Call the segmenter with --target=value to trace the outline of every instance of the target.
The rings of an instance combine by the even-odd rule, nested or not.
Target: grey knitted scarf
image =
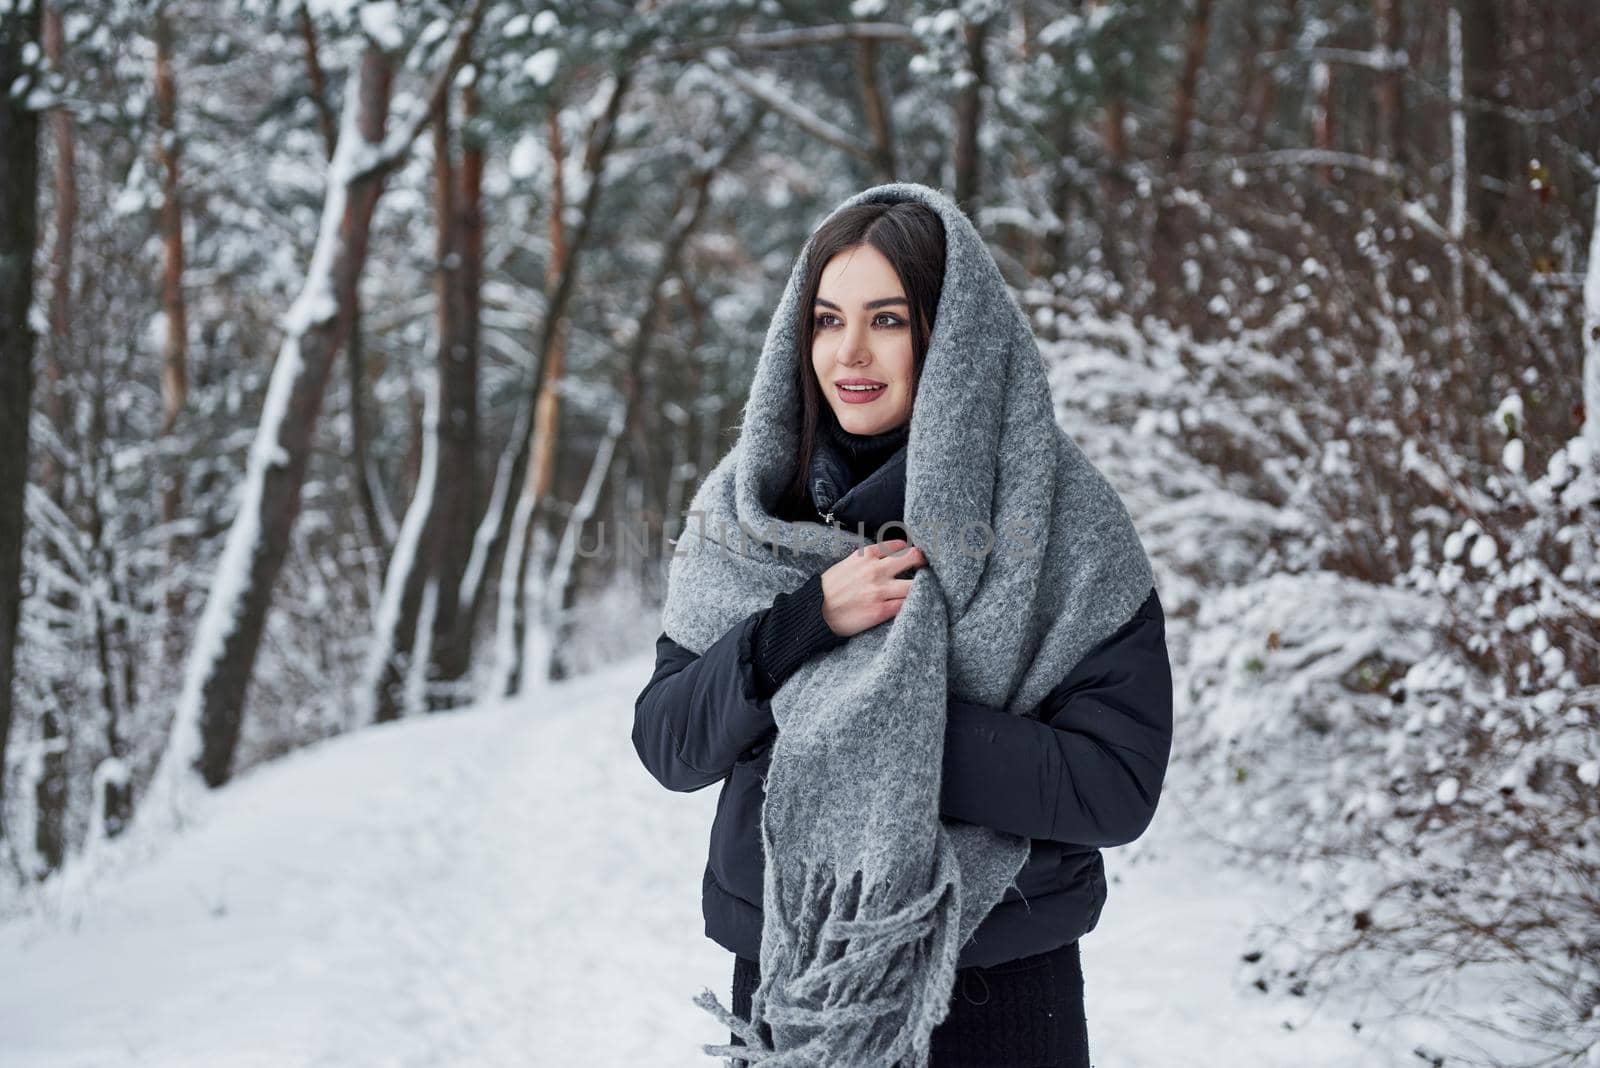
[[[1028,839],[940,816],[942,749],[948,695],[1026,716],[1092,647],[1129,620],[1154,585],[1150,564],[1121,499],[1055,420],[1046,371],[1026,319],[971,221],[941,190],[896,182],[867,189],[842,204],[918,199],[937,211],[946,226],[947,268],[909,426],[904,523],[927,556],[897,616],[804,663],[770,699],[778,732],[771,751],[761,822],[765,864],[759,986],[748,1023],[726,1010],[708,988],[693,999],[748,1044],[703,1045],[704,1052],[773,1067],[926,1068],[932,1030],[947,1015],[959,951],[1008,888],[1029,854]],[[663,630],[676,642],[699,654],[742,619],[875,539],[835,525],[777,519],[773,513],[799,451],[798,340],[806,242],[769,326],[736,442],[697,488],[670,564]]]

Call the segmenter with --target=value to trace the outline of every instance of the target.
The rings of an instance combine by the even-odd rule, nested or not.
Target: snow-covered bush
[[[1221,821],[1216,834],[1270,879],[1289,872],[1302,883],[1304,916],[1262,928],[1245,972],[1263,990],[1303,995],[1358,981],[1374,989],[1400,979],[1398,1013],[1421,1015],[1482,1038],[1487,1064],[1575,1064],[1600,1037],[1600,471],[1582,437],[1552,438],[1567,421],[1551,342],[1513,311],[1454,336],[1436,321],[1449,308],[1442,249],[1390,207],[1368,208],[1344,245],[1322,232],[1311,256],[1304,231],[1254,227],[1246,240],[1230,241],[1227,211],[1262,207],[1208,202],[1190,273],[1196,297],[1231,292],[1199,325],[1119,315],[1088,268],[1024,295],[1050,362],[1061,419],[1124,495],[1157,566],[1179,690],[1172,784]],[[1516,373],[1476,345],[1510,337],[1529,355]]]

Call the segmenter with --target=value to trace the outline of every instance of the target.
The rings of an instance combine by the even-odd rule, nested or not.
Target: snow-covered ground
[[[117,846],[94,874],[77,873],[78,891],[48,884],[29,914],[0,925],[0,1064],[7,1066],[273,1066],[718,1065],[698,1049],[727,1035],[690,997],[708,985],[727,1003],[732,957],[703,936],[698,892],[717,787],[680,795],[663,790],[639,764],[630,741],[633,698],[651,671],[645,654],[522,702],[385,725],[337,738],[256,769],[204,801],[198,826],[164,841]],[[1293,892],[1231,867],[1185,806],[1180,777],[1171,778],[1152,828],[1134,845],[1106,852],[1112,890],[1100,924],[1083,942],[1091,1049],[1096,1068],[1173,1068],[1208,1064],[1348,1068],[1422,1063],[1411,1052],[1420,1033],[1349,1024],[1372,1008],[1354,998],[1323,1004],[1254,989],[1236,968],[1252,922],[1281,911]]]

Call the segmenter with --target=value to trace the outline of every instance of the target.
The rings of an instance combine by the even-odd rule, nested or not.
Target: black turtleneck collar
[[[821,421],[821,429],[838,448],[849,467],[852,485],[860,482],[909,440],[909,419],[891,429],[875,434],[856,434],[846,430],[833,418],[826,418]]]

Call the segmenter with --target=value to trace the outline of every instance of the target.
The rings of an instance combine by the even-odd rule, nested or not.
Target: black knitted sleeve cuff
[[[761,696],[770,697],[794,671],[810,657],[848,640],[832,631],[823,617],[822,575],[819,571],[793,592],[778,595],[757,626],[753,646],[755,674]]]

